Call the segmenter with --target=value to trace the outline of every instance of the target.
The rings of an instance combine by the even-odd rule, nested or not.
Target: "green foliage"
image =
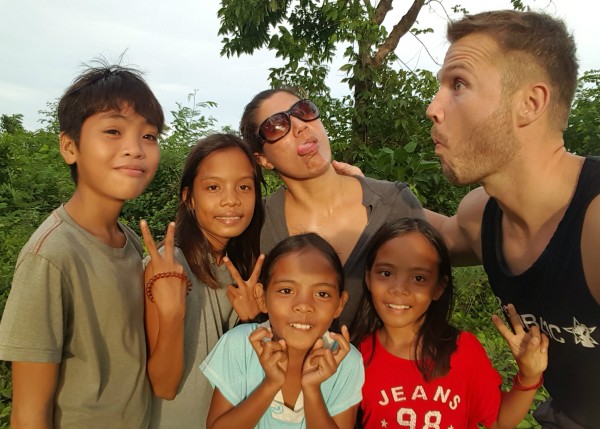
[[[5,132],[10,134],[14,134],[25,131],[22,122],[23,118],[23,114],[19,114],[9,115],[4,114],[0,116],[0,132]]]
[[[0,362],[0,429],[6,429],[10,428],[10,414],[12,409],[11,402],[12,396],[11,377],[10,366],[8,362]]]
[[[265,197],[271,194],[277,190],[283,183],[279,176],[275,171],[271,170],[263,170],[263,176],[265,180],[265,184],[262,189],[262,193],[263,197]]]
[[[496,299],[493,294],[486,275],[482,267],[453,268],[455,292],[455,306],[452,318],[452,322],[457,328],[471,332],[475,334],[484,347],[494,366],[502,378],[503,382],[503,390],[508,391],[512,386],[512,380],[518,369],[515,361],[504,339],[497,330],[491,320],[493,314],[503,317]],[[529,413],[517,427],[521,429],[539,427],[539,425]],[[532,412],[549,396],[543,388],[537,393],[531,408]]]
[[[221,55],[240,55],[244,53],[251,54],[254,50],[265,46],[269,41],[268,33],[269,29],[278,24],[285,16],[291,0],[271,0],[267,2],[260,0],[223,0],[221,9],[217,12],[222,24],[218,35],[232,35],[223,39],[224,46]]]
[[[511,4],[512,4],[514,9],[516,10],[523,11],[527,9],[531,9],[528,7],[526,7],[522,0],[511,0]]]
[[[4,244],[3,251],[0,255],[0,293],[8,290],[13,268],[20,250],[33,231],[48,215],[53,209],[66,200],[73,190],[68,168],[63,162],[58,149],[58,135],[43,131],[31,132],[24,131],[14,134],[4,133],[0,135],[0,241]]]
[[[585,72],[579,80],[578,88],[575,95],[568,126],[564,134],[565,146],[569,151],[582,155],[600,155],[600,70],[590,70]]]
[[[209,108],[216,107],[216,103],[211,101],[199,102],[196,101],[197,89],[188,95],[188,102],[191,102],[191,106],[185,106],[180,103],[176,103],[178,109],[171,112],[173,116],[173,121],[170,126],[170,130],[171,134],[164,140],[163,146],[173,146],[186,145],[190,147],[196,143],[201,138],[214,132],[216,121],[215,117],[203,115],[201,110]]]
[[[23,129],[3,128],[4,132],[0,133],[0,240],[2,247],[0,254],[0,312],[3,312],[11,281],[16,260],[21,249],[32,233],[51,211],[68,198],[74,189],[68,170],[61,157],[58,148],[58,134],[45,131],[28,132]],[[9,424],[11,390],[9,364],[0,363],[0,428],[8,428]]]
[[[44,127],[47,132],[52,133],[58,135],[60,131],[60,127],[58,117],[58,109],[59,99],[55,99],[54,101],[50,101],[46,103],[46,109],[39,110],[38,113],[44,115],[39,121]]]

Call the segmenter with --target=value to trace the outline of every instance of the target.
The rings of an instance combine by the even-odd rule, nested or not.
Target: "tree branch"
[[[374,21],[379,25],[381,25],[387,14],[392,8],[392,6],[393,0],[381,0],[377,6],[376,11],[375,9]]]
[[[385,41],[378,49],[372,59],[371,63],[376,66],[380,66],[390,52],[394,51],[398,44],[400,39],[408,32],[416,20],[419,13],[425,2],[425,0],[414,0],[413,4],[407,12],[394,27]],[[378,8],[385,1],[383,1],[378,6]]]

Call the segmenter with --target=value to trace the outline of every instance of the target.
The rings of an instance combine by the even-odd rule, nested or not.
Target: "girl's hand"
[[[141,220],[140,224],[143,240],[151,259],[145,270],[145,285],[152,276],[159,273],[169,272],[184,273],[184,268],[174,259],[174,240],[175,224],[172,222],[168,224],[164,245],[164,254],[160,254],[157,249],[146,220]],[[185,311],[186,285],[184,281],[176,277],[168,277],[157,279],[152,285],[151,290],[154,301],[160,313],[172,313]],[[147,304],[150,302],[146,295]]]
[[[507,342],[518,365],[521,379],[530,379],[534,382],[525,384],[535,384],[535,381],[539,379],[544,370],[547,368],[548,356],[547,352],[549,341],[547,336],[540,332],[539,326],[532,326],[527,333],[524,330],[519,316],[514,306],[510,303],[507,307],[511,324],[514,330],[514,334],[504,323],[498,316],[494,315],[492,319],[498,330]]]
[[[273,338],[272,331],[263,327],[259,327],[249,335],[250,342],[258,357],[261,365],[265,373],[265,381],[279,389],[284,384],[287,371],[288,359],[287,346],[284,339],[276,341],[271,340],[263,341],[265,337],[271,339]]]
[[[254,295],[254,288],[258,281],[262,266],[265,258],[264,253],[259,256],[249,279],[244,281],[236,268],[227,256],[222,258],[236,285],[229,285],[227,291],[227,295],[241,321],[246,321],[253,319],[259,314],[260,310]]]
[[[342,328],[342,334],[331,333],[332,338],[339,344],[335,352],[328,348],[325,348],[322,339],[318,339],[305,359],[302,371],[302,377],[301,382],[302,388],[318,387],[336,372],[338,367],[341,362],[350,351],[350,334],[345,324]]]

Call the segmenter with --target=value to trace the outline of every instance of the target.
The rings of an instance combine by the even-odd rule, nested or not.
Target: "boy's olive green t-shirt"
[[[11,361],[59,363],[59,375],[55,398],[54,428],[147,428],[149,419],[150,407],[150,390],[146,375],[146,347],[144,329],[144,304],[140,239],[129,227],[119,224],[127,238],[124,248],[112,248],[94,237],[75,223],[62,206],[51,214],[32,236],[19,255],[10,293],[0,325],[0,359]]]

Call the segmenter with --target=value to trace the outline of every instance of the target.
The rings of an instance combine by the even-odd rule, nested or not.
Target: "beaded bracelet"
[[[543,372],[540,376],[540,378],[536,384],[529,386],[524,386],[521,381],[520,377],[518,372],[513,379],[513,384],[514,388],[515,388],[522,391],[527,391],[536,390],[543,385]]]
[[[145,292],[150,302],[154,303],[155,301],[152,292],[152,287],[155,281],[159,279],[171,277],[176,277],[180,279],[185,282],[186,286],[186,295],[189,295],[192,289],[192,284],[188,277],[185,273],[171,272],[162,272],[154,275],[150,278],[146,284],[145,288]]]

